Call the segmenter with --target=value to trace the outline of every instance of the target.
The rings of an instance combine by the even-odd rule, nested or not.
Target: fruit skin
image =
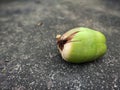
[[[69,41],[70,42],[66,42],[63,46],[63,49],[61,50],[58,44],[58,48],[64,60],[65,60],[72,63],[82,63],[91,61],[95,60],[100,57],[104,55],[106,52],[107,51],[106,40],[105,36],[100,32],[87,28],[83,27],[78,27],[80,28],[76,28],[69,31],[64,34],[60,37],[59,36],[59,40],[63,40],[70,36],[73,33],[75,33],[72,37]],[[76,33],[74,32],[78,32]]]

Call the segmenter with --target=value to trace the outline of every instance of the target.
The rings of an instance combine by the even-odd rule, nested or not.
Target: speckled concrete
[[[120,6],[120,0],[39,0],[0,0],[0,90],[59,90],[120,90],[120,9],[119,4]],[[107,39],[108,50],[105,56],[95,61],[90,63],[80,64],[71,64],[64,61],[61,57],[57,49],[56,44],[55,36],[58,34],[62,34],[70,29],[79,26],[84,26],[92,28],[102,32],[106,35]]]

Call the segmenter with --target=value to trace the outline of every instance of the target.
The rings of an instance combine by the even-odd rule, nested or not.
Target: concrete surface
[[[120,90],[120,9],[119,4],[120,6],[120,0],[39,0],[0,0],[0,90]],[[90,63],[80,64],[71,64],[63,61],[57,49],[56,44],[56,40],[55,38],[57,34],[62,34],[70,29],[79,26],[84,26],[95,29],[102,32],[106,35],[107,39],[108,50],[105,56],[95,61]]]

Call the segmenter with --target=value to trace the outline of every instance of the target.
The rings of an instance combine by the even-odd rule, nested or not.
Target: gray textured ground
[[[0,0],[0,90],[48,90],[46,89],[55,90],[120,90],[120,9],[119,4],[120,6],[120,0],[40,0],[42,1],[36,0]],[[102,32],[106,35],[107,39],[108,50],[105,56],[95,62],[77,65],[68,63],[63,61],[57,49],[56,44],[55,38],[56,34],[62,34],[70,29],[79,26],[84,26],[92,28]]]

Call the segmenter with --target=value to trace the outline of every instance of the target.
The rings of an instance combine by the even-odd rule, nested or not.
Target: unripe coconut
[[[61,36],[62,35],[58,35],[56,36],[57,40],[57,45],[63,59],[69,62],[74,63],[80,63],[87,62],[95,60],[100,57],[104,55],[107,49],[106,43],[106,39],[104,35],[101,32],[87,28],[83,27],[78,27],[80,28],[76,28],[72,29]]]

